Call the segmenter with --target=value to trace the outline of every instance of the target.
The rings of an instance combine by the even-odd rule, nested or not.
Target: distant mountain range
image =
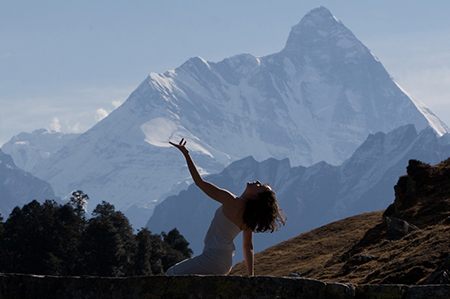
[[[243,192],[246,182],[258,179],[262,182],[268,182],[276,192],[281,208],[286,212],[288,219],[285,227],[271,234],[255,234],[255,251],[259,251],[310,230],[334,221],[350,216],[384,209],[392,203],[394,198],[394,187],[399,177],[406,173],[406,167],[411,158],[435,165],[450,156],[450,145],[448,135],[438,138],[432,128],[427,128],[417,133],[413,125],[407,125],[394,130],[387,134],[381,132],[368,136],[367,140],[356,150],[352,156],[339,166],[333,166],[323,161],[308,167],[291,167],[288,159],[280,160],[272,158],[259,163],[250,157],[234,162],[219,174],[210,175],[206,179],[219,186],[229,190],[238,196]],[[178,228],[181,234],[191,243],[191,247],[197,255],[202,252],[203,240],[215,210],[219,204],[204,195],[198,187],[191,185],[188,189],[168,198],[158,205],[146,226],[153,232],[168,231],[174,227]],[[243,259],[241,238],[239,235],[235,242],[237,250],[234,261],[238,262]]]
[[[46,159],[36,162],[31,172],[38,177],[51,183],[58,196],[65,197],[78,188],[91,196],[90,209],[103,200],[108,201],[127,214],[136,229],[145,225],[156,204],[186,188],[191,181],[184,161],[175,148],[169,148],[168,142],[186,138],[193,157],[204,174],[218,173],[232,162],[252,155],[255,160],[244,159],[249,166],[269,158],[285,161],[281,170],[291,171],[290,162],[298,172],[305,170],[321,172],[326,180],[344,166],[338,166],[349,158],[371,133],[376,137],[411,123],[419,132],[430,126],[431,132],[440,137],[450,130],[424,105],[408,96],[394,81],[376,57],[336,18],[325,7],[318,7],[307,14],[297,25],[293,26],[285,47],[280,52],[262,57],[242,54],[227,58],[217,63],[206,61],[199,57],[190,58],[178,68],[162,74],[151,73],[120,107],[85,133],[70,141],[60,150]],[[317,207],[327,206],[331,198],[325,196],[317,203]],[[336,209],[350,208],[345,204],[353,200],[342,197],[342,204],[337,204]],[[18,156],[21,146],[12,148]],[[383,170],[372,168],[375,176]],[[265,161],[261,165],[279,163]],[[335,184],[348,183],[336,180]],[[317,190],[330,195],[327,190]]]
[[[20,168],[28,172],[32,172],[34,167],[41,162],[54,154],[63,147],[71,140],[76,138],[81,134],[69,133],[63,133],[54,131],[50,131],[46,129],[39,129],[29,133],[23,132],[13,137],[6,143],[2,147],[3,152],[11,155],[16,165]]]
[[[60,198],[56,197],[51,186],[46,182],[19,168],[15,165],[11,156],[6,154],[0,150],[0,214],[5,220],[16,206],[22,207],[25,203],[26,204],[35,199],[41,202],[47,199],[60,201]]]

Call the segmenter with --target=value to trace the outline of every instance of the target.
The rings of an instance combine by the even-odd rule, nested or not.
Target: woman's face
[[[270,186],[267,184],[263,184],[259,181],[254,181],[256,182],[248,182],[245,190],[242,197],[244,197],[247,199],[256,199],[258,198],[258,194],[267,190],[271,190]]]

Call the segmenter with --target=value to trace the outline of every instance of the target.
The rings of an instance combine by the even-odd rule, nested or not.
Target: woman
[[[166,275],[189,274],[228,274],[232,266],[232,258],[235,249],[233,239],[243,230],[243,251],[248,275],[253,277],[254,273],[253,232],[262,232],[278,230],[278,225],[286,223],[278,206],[275,193],[267,184],[262,184],[258,181],[249,183],[242,195],[238,197],[227,190],[218,187],[211,183],[204,180],[199,173],[186,147],[186,142],[183,138],[179,144],[169,142],[182,152],[187,162],[188,167],[195,184],[207,195],[222,204],[216,212],[206,236],[204,249],[201,255],[181,262],[167,270]]]

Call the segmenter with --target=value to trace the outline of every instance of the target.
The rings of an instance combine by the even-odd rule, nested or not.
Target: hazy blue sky
[[[42,128],[57,129],[63,132],[84,132],[119,104],[152,72],[160,73],[179,66],[190,57],[199,56],[209,61],[216,62],[233,55],[244,53],[262,56],[280,51],[284,46],[292,26],[298,23],[304,15],[317,6],[324,5],[354,33],[381,61],[391,75],[411,95],[424,103],[448,125],[450,124],[450,1],[444,0],[425,1],[403,0],[352,1],[348,0],[317,1],[251,0],[159,0],[97,1],[0,0],[0,145],[16,134]]]

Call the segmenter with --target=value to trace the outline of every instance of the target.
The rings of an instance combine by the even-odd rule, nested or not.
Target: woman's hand
[[[185,146],[187,142],[187,141],[183,140],[185,139],[183,137],[182,139],[179,143],[179,144],[174,143],[170,142],[169,143],[177,148],[184,154],[188,154],[189,152],[186,148]]]

